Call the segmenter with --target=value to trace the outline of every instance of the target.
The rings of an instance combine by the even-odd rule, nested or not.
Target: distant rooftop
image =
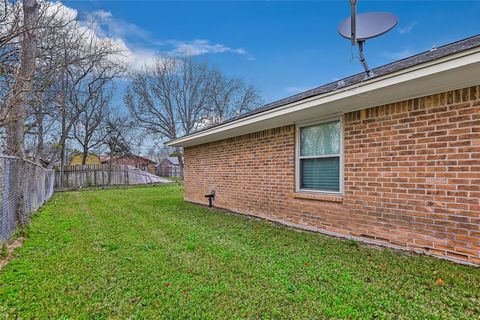
[[[170,157],[166,157],[166,158],[168,161],[169,162],[173,165],[179,165],[178,157],[174,156],[176,157],[168,156]]]

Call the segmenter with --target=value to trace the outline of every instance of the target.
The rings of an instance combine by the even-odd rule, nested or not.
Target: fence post
[[[108,178],[108,184],[111,185],[112,171],[112,160],[110,159],[109,163]]]
[[[9,200],[8,202],[9,194],[9,183],[10,179],[9,174],[10,170],[9,169],[10,162],[5,160],[3,160],[4,166],[3,175],[3,186],[2,209],[2,225],[1,236],[3,241],[7,240],[8,238],[8,224],[9,216],[8,218],[9,212],[8,213],[9,205],[8,207]]]

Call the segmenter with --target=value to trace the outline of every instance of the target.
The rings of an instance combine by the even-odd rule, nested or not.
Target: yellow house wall
[[[88,154],[86,161],[86,164],[101,164],[101,162],[98,156],[94,154]],[[82,163],[82,154],[76,154],[71,157],[69,164],[70,165],[81,165]]]

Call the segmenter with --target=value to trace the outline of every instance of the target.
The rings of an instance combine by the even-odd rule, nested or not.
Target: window
[[[297,190],[318,191],[336,193],[342,192],[342,185],[341,181],[342,171],[342,129],[340,120],[331,121],[309,125],[299,126],[297,132],[297,159],[296,163],[297,181]]]

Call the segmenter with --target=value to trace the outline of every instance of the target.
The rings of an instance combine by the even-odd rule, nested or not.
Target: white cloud
[[[404,27],[400,27],[397,29],[400,34],[406,34],[412,31],[414,28],[418,23],[419,22],[411,22],[410,24]]]
[[[128,42],[128,37],[135,37],[140,38],[149,45],[153,41],[149,33],[136,25],[119,19],[115,19],[110,11],[100,10],[87,13],[86,20],[82,22],[82,26],[92,33],[91,37],[110,40],[122,53],[116,57],[121,61],[133,69],[138,69],[147,64],[152,64],[160,51],[147,46],[142,46]]]
[[[59,2],[49,2],[47,6],[45,12],[47,16],[52,16],[61,17],[65,19],[66,20],[72,20],[76,19],[78,15],[78,11],[75,9],[68,7],[63,4]]]
[[[123,62],[127,64],[131,68],[135,70],[139,69],[146,65],[152,65],[159,54],[157,51],[150,49],[144,48],[128,47],[123,40],[119,39],[115,39],[119,45],[123,49],[124,55],[122,56]]]
[[[394,60],[398,60],[414,55],[415,53],[413,50],[409,49],[403,49],[403,50],[392,52],[385,52],[381,53],[381,55],[382,57]]]
[[[112,17],[112,13],[109,11],[102,10],[98,10],[93,13],[93,14],[99,18],[101,19],[105,19],[110,18]]]
[[[86,16],[80,17],[78,11],[58,2],[48,2],[46,9],[47,15],[54,16],[61,21],[77,21],[76,28],[76,32],[84,37],[93,41],[108,41],[108,43],[120,52],[110,57],[113,61],[124,63],[135,69],[153,62],[155,57],[159,53],[151,49],[139,48],[129,44],[125,41],[124,36],[129,29],[132,32],[140,28],[134,25],[126,23],[118,22],[113,18],[111,12],[100,10],[88,13]]]
[[[159,55],[189,55],[196,56],[213,53],[218,54],[229,53],[241,55],[251,61],[255,58],[243,48],[234,48],[226,46],[222,44],[214,43],[204,39],[197,39],[189,41],[169,40],[164,41],[156,39],[149,31],[143,29],[137,25],[121,19],[115,18],[111,11],[99,10],[84,13],[80,16],[78,11],[59,2],[50,2],[48,10],[53,14],[59,14],[69,20],[78,19],[79,23],[79,27],[83,33],[89,37],[108,40],[112,42],[112,45],[118,46],[122,53],[119,59],[134,69],[140,68],[147,64],[152,64]]]
[[[113,14],[109,11],[101,10],[97,10],[87,14],[87,18],[97,22],[99,24],[102,35],[106,37],[127,39],[132,38],[140,39],[150,43],[155,42],[150,33],[135,24],[113,17]]]
[[[244,56],[249,60],[254,60],[254,57],[243,48],[232,48],[222,44],[212,43],[208,40],[200,39],[189,41],[170,40],[162,41],[154,38],[151,33],[135,24],[114,17],[110,11],[98,10],[87,14],[87,18],[98,22],[98,35],[104,37],[114,39],[119,42],[126,52],[127,62],[132,64],[133,67],[139,67],[154,61],[156,55],[162,54],[173,55],[189,55],[196,56],[213,53],[231,53]]]
[[[188,55],[195,56],[212,53],[233,53],[247,56],[248,59],[254,59],[245,49],[241,48],[234,48],[228,47],[222,44],[216,44],[204,39],[196,39],[198,40],[188,41],[187,42],[175,40],[170,40],[166,43],[173,45],[173,49],[168,52],[175,55]]]

